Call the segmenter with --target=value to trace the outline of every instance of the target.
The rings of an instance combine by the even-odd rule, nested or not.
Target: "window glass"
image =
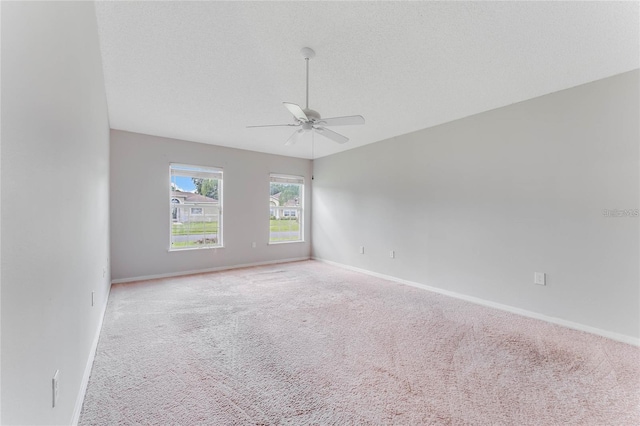
[[[171,180],[170,185],[170,250],[222,247],[222,192],[223,174],[222,169],[217,168],[178,164],[170,164],[170,171]]]
[[[273,174],[270,177],[270,243],[291,242],[296,242],[303,241],[303,226],[302,222],[303,214],[303,206],[304,178],[297,176],[279,175]]]

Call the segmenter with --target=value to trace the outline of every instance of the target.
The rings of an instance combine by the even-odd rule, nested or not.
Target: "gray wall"
[[[69,424],[73,417],[84,374],[105,305],[110,281],[107,262],[109,254],[109,167],[109,134],[105,95],[95,13],[93,3],[2,2],[2,81],[1,85],[2,155],[1,163],[2,207],[1,273],[2,281],[1,322],[2,424]],[[60,370],[58,407],[51,408],[51,379],[56,369]],[[91,306],[91,291],[96,291],[96,306]]]
[[[639,217],[606,218],[602,209],[639,209],[639,71],[634,71],[317,160],[314,164],[313,201],[313,256],[565,320],[634,338],[640,337]],[[548,285],[544,287],[532,284],[535,271],[547,273]],[[365,245],[365,255],[358,254],[358,246]],[[390,259],[389,250],[396,250],[396,259]]]
[[[121,131],[111,130],[111,230],[112,276],[114,280],[126,279],[288,259],[305,258],[310,257],[310,188],[312,164],[310,160],[279,156]],[[178,163],[220,167],[224,168],[223,221],[224,248],[175,251],[169,252],[169,165],[173,162]],[[269,176],[271,172],[305,176],[305,242],[269,245]],[[252,242],[256,242],[256,248],[252,248]]]

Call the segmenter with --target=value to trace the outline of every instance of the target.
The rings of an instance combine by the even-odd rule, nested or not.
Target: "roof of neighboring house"
[[[299,204],[296,200],[299,198],[297,196],[296,198],[288,200],[283,206],[286,207],[292,207],[299,206]],[[275,199],[279,204],[280,200],[279,199],[282,192],[280,192],[270,196],[272,197],[270,198]]]
[[[202,202],[217,203],[218,200],[194,193],[181,191],[171,191],[171,196],[177,198],[184,198],[184,202]]]

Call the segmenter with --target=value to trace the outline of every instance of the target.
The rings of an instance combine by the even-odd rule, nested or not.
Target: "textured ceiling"
[[[290,156],[312,158],[310,138],[293,146],[283,146],[293,128],[246,129],[247,125],[294,122],[281,102],[305,103],[305,63],[299,52],[304,45],[317,51],[310,63],[310,107],[326,117],[360,114],[366,118],[366,125],[332,128],[352,139],[343,146],[316,135],[315,157],[324,156],[628,71],[639,67],[639,2],[580,2],[276,2],[103,2],[96,3],[111,128]]]

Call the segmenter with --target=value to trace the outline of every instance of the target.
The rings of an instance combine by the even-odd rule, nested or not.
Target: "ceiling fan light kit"
[[[364,124],[365,122],[364,118],[359,115],[327,118],[324,120],[318,112],[309,108],[309,60],[315,56],[315,51],[309,47],[305,47],[300,50],[306,62],[306,99],[305,108],[303,109],[297,104],[286,102],[282,103],[292,115],[297,122],[293,124],[281,124],[269,125],[247,126],[251,128],[258,127],[274,127],[293,126],[301,128],[293,133],[285,143],[285,145],[291,145],[296,143],[298,139],[303,133],[312,132],[319,134],[333,141],[341,144],[346,143],[349,139],[345,136],[326,128],[326,126],[334,126]]]

